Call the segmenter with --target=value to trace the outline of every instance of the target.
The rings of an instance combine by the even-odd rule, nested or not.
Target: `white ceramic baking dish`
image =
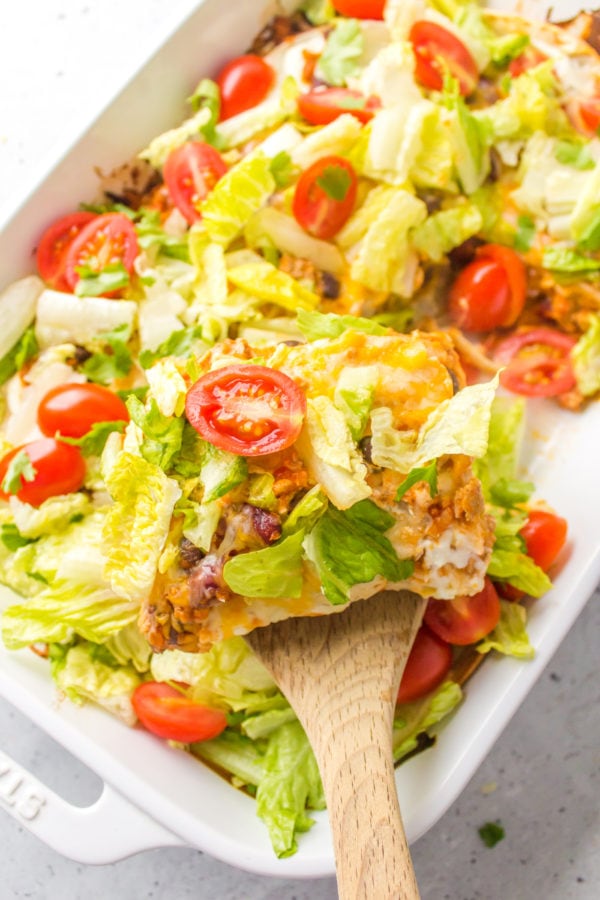
[[[143,731],[131,730],[93,706],[78,709],[67,702],[58,703],[45,663],[27,651],[9,654],[0,645],[0,693],[88,765],[106,782],[101,798],[86,810],[71,806],[0,751],[0,805],[56,850],[85,863],[111,862],[142,849],[177,844],[195,846],[235,866],[266,875],[308,878],[333,874],[334,862],[326,813],[317,814],[315,827],[300,838],[298,854],[288,859],[276,860],[265,829],[256,817],[254,801],[183,752],[173,750]],[[597,404],[578,417],[541,402],[532,405],[524,467],[537,484],[538,492],[569,520],[571,540],[553,591],[532,607],[529,632],[537,653],[531,663],[490,657],[467,685],[467,698],[444,729],[437,745],[399,768],[397,783],[409,841],[414,841],[435,823],[462,790],[536,680],[600,579],[600,485],[593,448],[600,438],[600,408]],[[154,135],[178,122],[184,114],[183,101],[200,76],[217,69],[226,59],[242,50],[276,7],[258,0],[236,0],[236,4],[205,0],[97,119],[43,178],[3,225],[0,235],[0,287],[31,270],[32,246],[47,223],[97,192],[96,166],[106,170],[132,156]],[[573,12],[572,0],[562,6]]]

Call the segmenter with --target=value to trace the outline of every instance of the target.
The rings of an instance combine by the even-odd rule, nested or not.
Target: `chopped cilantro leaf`
[[[33,326],[26,330],[18,341],[11,349],[0,361],[0,385],[3,384],[25,365],[30,359],[36,355],[39,349]]]
[[[97,297],[126,287],[130,282],[129,274],[122,262],[110,263],[102,269],[98,271],[88,266],[80,266],[75,269],[80,276],[75,288],[75,294],[82,297]]]
[[[514,239],[514,248],[522,252],[525,252],[530,249],[536,232],[535,222],[529,216],[519,215],[517,223],[517,230]]]
[[[505,837],[505,830],[499,822],[487,822],[478,829],[479,836],[483,842],[487,847],[492,848]]]
[[[195,114],[204,107],[210,111],[210,119],[199,131],[207,142],[219,150],[224,144],[223,138],[216,128],[220,113],[221,103],[220,90],[217,84],[210,79],[203,77],[188,100]]]
[[[338,202],[344,201],[350,188],[352,181],[351,175],[346,168],[338,165],[332,165],[326,167],[315,181],[328,197]]]
[[[582,142],[576,142],[564,140],[557,141],[555,152],[555,158],[562,164],[571,166],[577,169],[584,170],[594,168],[595,163],[586,144]]]
[[[433,460],[428,466],[413,468],[397,490],[395,500],[399,501],[412,486],[421,481],[426,482],[429,486],[431,498],[438,493],[437,480],[437,461]]]
[[[81,365],[81,370],[89,380],[105,385],[109,384],[115,379],[126,376],[130,371],[133,365],[133,359],[127,344],[131,334],[131,327],[125,324],[117,327],[111,331],[98,336],[97,341],[103,348],[99,351],[94,353]]]
[[[35,539],[24,537],[19,531],[16,525],[10,523],[6,523],[1,526],[0,539],[7,549],[13,552],[29,544],[34,542]]]
[[[66,443],[73,445],[78,446],[84,456],[99,456],[102,452],[109,434],[115,431],[122,433],[126,425],[124,420],[108,421],[97,422],[93,424],[89,432],[78,438],[61,437],[60,440]]]
[[[161,344],[154,350],[145,350],[141,352],[139,358],[141,366],[145,369],[149,368],[158,360],[167,356],[184,357],[188,357],[191,353],[198,341],[202,340],[202,327],[197,325],[177,330],[171,334],[167,340]]]
[[[17,494],[19,490],[23,487],[24,482],[30,482],[34,480],[36,475],[36,470],[33,465],[29,456],[25,450],[20,450],[11,460],[9,464],[1,486],[3,491],[8,494]]]
[[[297,175],[299,171],[298,167],[293,164],[291,156],[285,151],[281,151],[272,158],[270,166],[271,173],[278,188],[286,188]]]

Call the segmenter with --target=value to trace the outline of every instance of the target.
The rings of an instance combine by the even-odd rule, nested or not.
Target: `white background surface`
[[[424,900],[538,900],[595,900],[600,891],[600,693],[597,657],[600,594],[596,594],[535,688],[465,792],[436,827],[416,844],[412,851]],[[192,0],[87,0],[22,0],[17,4],[4,3],[0,18],[0,209],[26,193],[34,175],[54,155],[83,108],[87,115],[102,106],[167,31],[194,5]],[[336,897],[334,881],[284,882],[245,875],[192,850],[153,851],[111,866],[87,868],[57,857],[0,810],[1,881],[0,898],[29,897],[41,899],[107,897],[116,900],[193,897],[222,900],[330,900]],[[72,801],[85,805],[99,794],[98,780],[5,704],[0,703],[0,745]],[[477,835],[479,825],[499,818],[507,837],[493,849],[486,849]]]

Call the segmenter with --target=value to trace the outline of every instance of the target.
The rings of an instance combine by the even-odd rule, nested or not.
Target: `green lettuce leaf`
[[[537,132],[552,133],[561,122],[557,98],[556,81],[553,71],[554,61],[551,59],[525,72],[520,76],[511,80],[508,97],[472,114],[474,118],[486,128],[493,143],[505,139],[524,139]]]
[[[17,341],[14,345],[0,360],[0,386],[6,382],[30,360],[38,353],[39,348],[34,329],[30,326]]]
[[[175,505],[175,514],[184,513],[184,520],[183,535],[195,545],[206,553],[210,551],[212,540],[217,529],[222,513],[222,506],[216,501],[200,503],[182,499]]]
[[[263,778],[264,772],[264,754],[260,752],[256,743],[249,738],[234,731],[228,729],[215,739],[191,744],[190,749],[194,755],[232,775],[239,786],[257,786]]]
[[[470,237],[478,233],[483,224],[483,218],[479,209],[476,205],[469,203],[464,204],[440,211],[431,215],[412,232],[412,243],[419,253],[435,262],[440,262],[454,248],[460,245]]]
[[[263,763],[264,774],[258,786],[256,797],[258,815],[268,828],[275,853],[281,858],[292,855],[297,849],[295,834],[309,829],[314,821],[306,814],[306,808],[321,809],[325,807],[324,795],[316,760],[307,738],[299,722],[292,722],[281,726],[271,735]]]
[[[47,534],[58,534],[71,524],[91,512],[92,506],[90,499],[85,494],[77,492],[48,498],[37,508],[20,501],[16,498],[11,499],[10,506],[15,525],[22,536],[31,539],[35,539]]]
[[[281,709],[274,709],[252,715],[245,719],[241,724],[241,732],[253,740],[260,740],[269,737],[277,728],[290,722],[297,721],[297,716],[289,705]]]
[[[433,460],[428,466],[415,468],[411,470],[407,476],[398,488],[395,497],[396,502],[400,501],[408,490],[416,483],[424,482],[429,485],[430,496],[433,497],[438,493],[437,480],[437,461]]]
[[[246,157],[232,168],[221,178],[201,205],[203,224],[210,239],[226,247],[240,234],[252,215],[265,205],[266,201],[275,189],[275,181],[271,172],[271,160],[262,154],[256,153]]]
[[[243,638],[233,637],[215,644],[207,653],[190,654],[176,649],[162,654],[153,654],[151,660],[152,677],[158,681],[180,681],[191,685],[194,699],[208,705],[225,706],[235,711],[265,707],[265,700],[280,695],[271,676],[250,650]]]
[[[570,219],[570,235],[582,250],[593,251],[600,249],[600,203],[599,199],[600,187],[600,163],[588,176],[583,190],[579,194]]]
[[[476,645],[475,649],[481,653],[486,653],[493,649],[501,653],[523,659],[532,659],[535,654],[530,642],[525,628],[527,616],[526,609],[520,604],[501,599],[501,614],[499,623],[493,631],[482,641]]]
[[[200,441],[200,468],[198,474],[204,489],[203,498],[203,503],[209,503],[223,496],[247,479],[247,463],[246,459],[235,454],[218,449],[208,442]]]
[[[316,26],[323,25],[331,21],[336,16],[336,12],[331,0],[304,0],[300,7],[301,10],[311,24]]]
[[[223,577],[228,586],[235,592],[243,596],[265,598],[291,598],[300,597],[302,590],[302,543],[304,536],[303,531],[298,531],[263,549],[238,554],[227,561],[223,569]]]
[[[313,341],[323,338],[335,338],[340,336],[348,330],[380,335],[387,334],[389,330],[371,319],[355,316],[334,314],[330,313],[326,314],[314,311],[299,310],[297,318],[298,327],[303,336],[309,341]]]
[[[524,542],[520,536],[502,535],[497,534],[487,572],[490,577],[496,580],[504,581],[534,597],[541,597],[553,586],[548,576],[525,552]]]
[[[364,50],[364,35],[359,22],[355,19],[339,19],[328,36],[324,49],[319,59],[317,67],[317,76],[331,85],[338,86],[345,86],[348,78],[359,74],[360,70],[359,62]]]
[[[393,746],[394,760],[397,762],[419,747],[419,735],[426,733],[454,710],[462,700],[463,693],[459,685],[452,681],[445,681],[432,693],[414,702],[400,705],[396,707],[393,730]]]
[[[108,510],[103,531],[105,560],[105,574],[115,592],[132,601],[142,601],[148,594],[155,579],[158,561],[167,538],[174,506],[182,492],[176,482],[168,478],[160,468],[133,454],[123,451],[117,457],[114,463],[105,476],[106,487],[115,502]]]
[[[117,596],[109,587],[74,581],[57,579],[25,604],[16,604],[7,608],[2,615],[2,638],[8,650],[15,650],[38,642],[59,643],[70,640],[75,633],[90,641],[102,642],[137,619],[138,609],[134,604]]]
[[[266,303],[270,303],[292,311],[314,309],[320,302],[319,296],[304,286],[296,279],[267,262],[263,261],[229,268],[228,275],[229,280],[240,289]]]
[[[111,665],[104,661],[102,652],[104,648],[90,642],[80,642],[68,649],[60,665],[53,667],[53,676],[59,690],[73,702],[79,704],[89,701],[98,704],[130,725],[135,724],[136,716],[131,704],[131,694],[141,682],[140,676],[131,665]]]
[[[481,482],[485,497],[490,500],[491,487],[502,481],[507,482],[514,479],[523,439],[525,422],[525,398],[512,399],[502,396],[494,397],[491,409],[488,443],[485,455],[474,462],[474,472]]]
[[[140,401],[136,396],[132,395],[127,399],[126,403],[132,422],[142,431],[142,439],[139,443],[139,451],[141,455],[147,462],[164,470],[168,470],[181,447],[184,424],[184,419],[172,416],[166,416],[161,412],[155,399],[151,397],[144,402]]]
[[[154,138],[147,147],[139,153],[139,157],[146,160],[155,168],[162,168],[171,152],[191,139],[199,138],[205,128],[209,126],[213,117],[211,110],[208,106],[203,106],[190,117],[177,127],[169,130]]]
[[[131,664],[137,672],[144,673],[149,671],[152,651],[145,637],[140,631],[135,622],[109,637],[103,646],[109,651],[119,665],[125,666]]]
[[[578,388],[585,397],[593,396],[600,388],[600,316],[596,314],[591,316],[585,333],[581,336],[571,352],[572,361]]]
[[[316,485],[308,491],[293,508],[283,523],[282,532],[284,537],[295,533],[301,530],[304,533],[311,531],[318,519],[326,510],[328,503],[327,499],[322,492],[319,485]]]
[[[306,554],[316,567],[322,584],[324,594],[332,605],[349,603],[351,589],[354,585],[368,583],[381,576],[390,582],[398,582],[410,577],[414,568],[412,560],[400,560],[385,532],[394,525],[394,518],[369,500],[364,500],[343,511],[332,506],[321,516],[305,541]]]
[[[450,79],[444,96],[449,112],[449,132],[453,150],[454,163],[463,191],[468,195],[473,193],[485,182],[490,170],[490,157],[488,144],[489,124],[472,113],[459,93],[457,83]]]
[[[546,248],[543,253],[542,264],[544,268],[561,273],[577,275],[584,278],[596,275],[600,270],[600,259],[583,255],[571,247],[558,245],[554,245]]]

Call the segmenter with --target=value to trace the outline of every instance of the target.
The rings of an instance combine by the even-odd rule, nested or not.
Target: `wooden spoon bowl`
[[[252,632],[245,639],[270,672],[296,712],[311,742],[321,773],[333,837],[340,900],[414,900],[420,896],[403,827],[395,785],[392,746],[393,713],[400,679],[424,611],[425,600],[408,591],[384,591],[368,600],[354,603],[341,613],[327,616],[289,619]]]

